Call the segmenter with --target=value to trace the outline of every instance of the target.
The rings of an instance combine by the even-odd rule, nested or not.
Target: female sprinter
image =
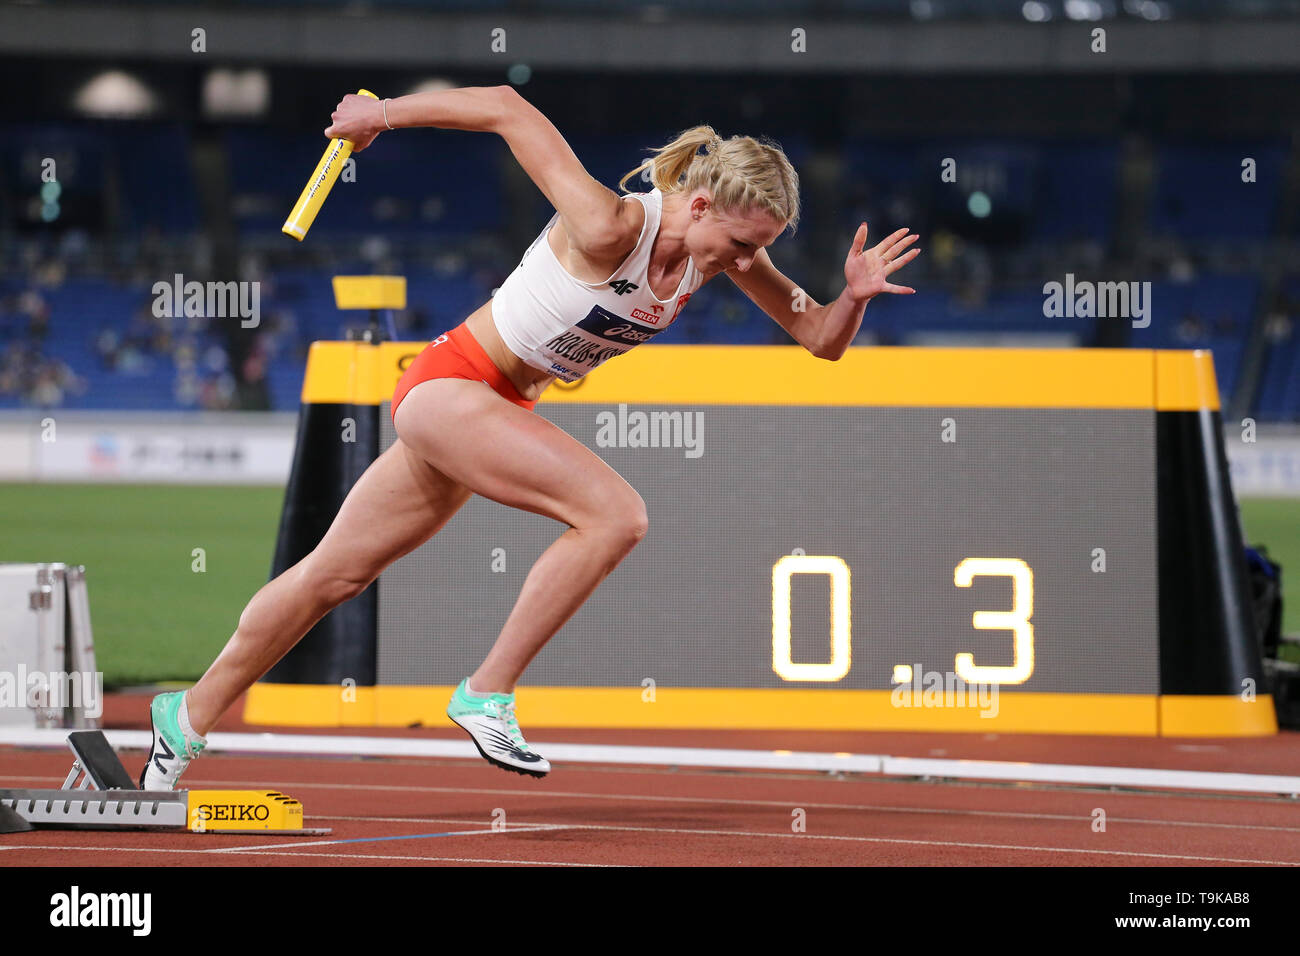
[[[391,406],[398,440],[369,467],[351,490],[327,533],[311,553],[258,591],[243,611],[233,637],[199,682],[188,691],[160,695],[152,701],[153,747],[141,777],[143,789],[172,789],[222,713],[330,610],[362,592],[384,568],[434,535],[474,493],[569,525],[533,566],[503,629],[481,666],[455,689],[447,713],[471,736],[483,757],[498,767],[541,778],[550,764],[526,744],[515,717],[513,689],[531,660],[648,531],[643,498],[596,454],[531,409],[552,380],[572,381],[670,325],[692,292],[723,272],[802,346],[827,361],[837,360],[855,338],[868,300],[881,292],[912,293],[886,279],[919,252],[904,228],[866,251],[867,223],[858,228],[845,263],[846,289],[828,306],[805,299],[769,259],[766,248],[799,218],[798,176],[779,147],[744,136],[722,141],[708,125],[690,128],[621,180],[620,187],[647,168],[655,189],[621,197],[592,178],[548,119],[508,86],[418,93],[380,102],[354,94],[344,97],[324,135],[352,140],[359,152],[386,129],[426,126],[497,133],[558,212],[491,300],[424,349],[398,383]]]

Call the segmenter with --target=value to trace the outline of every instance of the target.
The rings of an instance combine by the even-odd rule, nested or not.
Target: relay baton
[[[292,210],[282,227],[282,231],[299,241],[303,240],[319,212],[324,201],[338,178],[340,172],[350,155],[354,144],[350,141],[335,137],[329,144]],[[362,88],[357,95],[378,99],[376,95]]]

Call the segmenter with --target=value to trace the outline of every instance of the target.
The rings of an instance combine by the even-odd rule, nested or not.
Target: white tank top
[[[646,208],[638,243],[616,272],[599,284],[576,279],[561,264],[545,238],[558,218],[557,212],[524,254],[518,266],[499,287],[492,299],[492,312],[496,328],[507,347],[530,366],[571,383],[609,359],[651,339],[672,324],[690,297],[706,280],[690,258],[676,292],[662,301],[651,291],[647,273],[651,250],[661,221],[662,193],[658,188],[650,192],[630,194]]]

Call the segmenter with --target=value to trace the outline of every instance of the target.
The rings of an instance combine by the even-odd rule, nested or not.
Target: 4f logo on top
[[[636,284],[624,279],[620,279],[609,283],[609,286],[615,290],[618,295],[624,295],[632,292],[640,287]]]

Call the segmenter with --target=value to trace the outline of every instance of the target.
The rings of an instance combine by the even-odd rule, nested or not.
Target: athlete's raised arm
[[[333,124],[324,131],[328,137],[342,136],[355,142],[354,152],[363,150],[385,129],[422,126],[498,133],[506,141],[517,160],[562,217],[568,238],[583,253],[601,259],[624,251],[641,226],[630,218],[636,213],[613,192],[590,176],[554,125],[511,86],[471,87],[425,92],[378,101],[353,94],[346,95],[332,115]]]
[[[903,251],[919,237],[905,229],[898,230],[870,249],[864,250],[868,227],[864,222],[856,233],[845,263],[846,288],[832,304],[820,305],[777,269],[764,249],[760,249],[748,271],[732,269],[725,273],[755,304],[780,325],[802,346],[819,358],[838,361],[858,333],[867,302],[881,292],[912,294],[914,289],[889,283],[887,277],[915,257],[920,250]]]

